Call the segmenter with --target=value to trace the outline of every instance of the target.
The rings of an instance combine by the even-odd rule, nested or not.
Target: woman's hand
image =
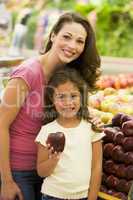
[[[13,181],[8,181],[4,183],[1,183],[1,190],[0,199],[5,200],[15,200],[17,196],[19,200],[24,200],[22,193],[20,189],[16,183],[12,180]]]
[[[97,132],[102,132],[104,128],[104,124],[99,118],[95,117],[94,117],[90,119],[90,121],[92,125],[92,129]]]

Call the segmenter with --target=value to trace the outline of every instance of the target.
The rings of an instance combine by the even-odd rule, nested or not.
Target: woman
[[[12,72],[10,80],[5,89],[5,90],[0,107],[0,128],[1,132],[0,137],[0,153],[1,187],[1,198],[13,200],[17,198],[20,200],[40,200],[40,193],[41,179],[37,176],[36,167],[36,160],[37,148],[34,141],[42,125],[43,117],[43,91],[45,94],[45,89],[47,82],[53,73],[55,69],[65,66],[72,68],[76,65],[76,69],[87,83],[90,88],[94,88],[95,83],[97,78],[100,65],[100,60],[96,48],[94,33],[88,21],[77,14],[73,13],[67,13],[61,16],[51,31],[47,45],[44,53],[38,57],[30,59],[21,64],[19,67]]]

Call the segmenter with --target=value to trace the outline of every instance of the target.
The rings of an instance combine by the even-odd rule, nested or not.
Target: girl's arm
[[[88,194],[88,200],[96,200],[98,195],[99,190],[101,182],[102,170],[102,143],[100,139],[99,141],[92,143],[92,170],[91,175],[90,186]]]
[[[19,111],[21,106],[23,103],[26,96],[28,92],[28,87],[25,82],[21,79],[18,78],[10,80],[6,88],[0,104],[0,163],[1,183],[1,195],[3,198],[15,199],[15,196],[18,195],[20,200],[23,200],[22,195],[20,190],[16,183],[14,182],[11,171],[10,164],[10,155],[9,157],[10,151],[9,145],[10,141],[9,135],[9,130],[10,126],[15,119]]]
[[[44,177],[51,175],[51,174],[55,168],[60,158],[60,153],[55,152],[53,153],[52,154],[53,149],[48,147],[44,147],[43,145],[39,144],[38,145],[37,161],[37,171],[39,175],[39,176]]]

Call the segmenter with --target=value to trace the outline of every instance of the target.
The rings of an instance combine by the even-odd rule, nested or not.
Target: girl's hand
[[[53,150],[55,149],[51,146],[50,145],[49,143],[47,146],[49,159],[54,159],[52,160],[58,161],[60,158],[61,152],[57,152]]]
[[[20,189],[17,184],[13,181],[10,181],[5,183],[2,182],[1,186],[1,190],[0,199],[5,200],[9,199],[10,200],[15,200],[17,196],[19,200],[24,200],[22,193]]]

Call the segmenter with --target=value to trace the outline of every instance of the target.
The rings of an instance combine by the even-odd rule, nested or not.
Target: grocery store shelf
[[[1,56],[0,59],[0,67],[12,67],[17,65],[21,63],[24,59],[24,57],[15,57],[5,56]]]
[[[112,74],[125,73],[123,74],[128,73],[133,73],[133,59],[129,58],[125,58],[111,57],[103,57],[105,56],[101,57],[101,65],[103,74]]]

